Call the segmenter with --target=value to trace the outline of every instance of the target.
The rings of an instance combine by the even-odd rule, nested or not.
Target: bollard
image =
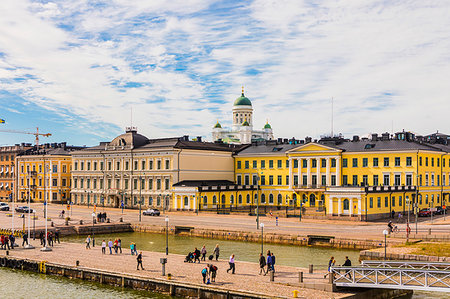
[[[272,281],[273,283],[274,279],[274,271],[271,271],[270,274],[270,281]]]
[[[329,273],[329,283],[332,284],[333,284],[334,277],[334,273],[330,272]]]
[[[165,276],[165,264],[162,264],[162,276]]]
[[[123,218],[121,217],[120,216],[119,222],[123,222]]]
[[[276,226],[278,226],[278,216],[276,216]]]
[[[299,283],[303,283],[303,272],[299,272],[298,275],[299,273]]]
[[[107,223],[110,223],[110,218],[107,218]]]
[[[7,249],[6,254],[7,255],[9,255],[9,251]]]
[[[79,223],[81,225],[83,225],[83,220],[80,220]]]
[[[428,234],[431,235],[431,227],[428,231]]]
[[[54,222],[52,220],[51,224],[51,227],[54,227]]]
[[[80,263],[79,260],[76,260],[76,266],[78,267]]]
[[[313,274],[313,264],[310,264],[309,267],[309,274]]]
[[[69,220],[68,216],[65,220],[65,225],[68,226],[69,224]]]
[[[293,298],[298,298],[298,295],[299,291],[298,290],[294,290],[293,293]]]

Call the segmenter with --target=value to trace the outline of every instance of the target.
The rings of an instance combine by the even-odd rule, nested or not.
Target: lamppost
[[[94,228],[95,222],[95,216],[96,216],[95,212],[92,213],[93,221],[92,231],[93,239],[92,237],[93,247],[95,247],[95,226]]]
[[[389,231],[385,229],[384,231],[383,229],[383,234],[385,238],[384,247],[385,251],[384,249],[384,260],[386,260],[387,256],[387,236],[389,232],[387,232]]]
[[[168,231],[169,217],[167,216],[165,217],[166,229],[166,255],[168,255]]]
[[[28,181],[28,189],[29,187],[28,194],[28,230],[27,235],[28,239],[27,240],[31,239],[30,238],[30,234],[31,218],[31,209],[30,205],[31,199],[30,200],[31,195],[30,188],[29,182],[30,184],[30,178]],[[34,249],[34,246],[29,243],[29,241],[27,241],[27,245],[24,246],[25,249]],[[27,174],[30,176],[30,173]]]
[[[261,253],[264,254],[264,234],[263,236],[264,223],[260,223],[261,231]]]
[[[257,177],[257,198],[256,205],[257,203],[256,212],[256,228],[259,229],[259,203],[261,195],[259,191],[261,190],[260,185],[261,187],[261,178],[263,171],[262,173],[261,171],[261,176],[258,172]]]
[[[33,240],[35,240],[36,231],[35,230],[36,213],[34,210],[33,213]]]
[[[49,166],[44,164],[44,204],[45,224],[45,229],[44,246],[39,250],[44,251],[52,251],[52,248],[48,246],[48,221],[47,207],[48,205],[48,195],[46,192],[46,182],[45,184],[46,178],[45,180],[46,172],[50,171],[49,170]]]
[[[141,217],[142,211],[141,213],[142,207],[142,194],[141,196],[142,189],[142,185],[143,181],[141,176],[139,176],[140,185],[139,194],[139,222],[141,222]]]
[[[300,223],[302,219],[302,212],[303,198],[301,198],[300,200],[299,198],[300,204],[299,219]]]
[[[409,242],[409,237],[410,229],[409,225],[410,221],[410,200],[408,196],[406,199],[406,201],[408,208],[408,213],[406,229],[407,238],[407,242]]]

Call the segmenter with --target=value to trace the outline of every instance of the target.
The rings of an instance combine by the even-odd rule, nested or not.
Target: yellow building
[[[67,146],[66,143],[41,144],[38,151],[35,147],[26,151],[22,154],[17,156],[16,160],[17,170],[17,196],[16,201],[28,201],[28,195],[32,201],[44,202],[44,198],[50,202],[70,202],[71,164],[71,152],[80,149],[80,147]]]
[[[19,144],[21,145],[8,146],[4,146],[0,147],[0,201],[10,201],[14,198],[15,178],[16,170],[15,159],[17,155],[23,153],[25,150],[30,148],[30,144]]]
[[[196,141],[189,140],[188,136],[169,138],[150,139],[138,133],[136,128],[127,128],[125,133],[115,138],[110,142],[103,142],[96,146],[81,151],[73,152],[72,191],[72,200],[76,204],[106,206],[132,208],[139,208],[156,207],[164,210],[185,208],[190,209],[189,205],[184,205],[180,197],[173,197],[172,185],[182,180],[190,180],[200,177],[207,177],[212,180],[233,180],[234,172],[232,153],[241,146],[204,142],[198,136]]]
[[[263,143],[254,143],[235,154],[235,175],[234,182],[210,182],[199,180],[195,182],[179,182],[176,192],[183,195],[187,201],[195,202],[197,197],[200,204],[194,206],[200,210],[237,211],[252,211],[258,203],[263,212],[280,213],[285,216],[300,214],[300,206],[305,217],[314,216],[348,218],[362,220],[369,220],[388,216],[393,212],[400,212],[406,215],[408,210],[412,211],[414,203],[420,208],[442,206],[446,204],[450,190],[450,146],[424,141],[407,132],[401,132],[392,137],[386,133],[381,136],[373,135],[371,139],[367,138],[360,140],[356,135],[352,141],[341,138],[324,138],[317,142],[292,140],[267,141]]]

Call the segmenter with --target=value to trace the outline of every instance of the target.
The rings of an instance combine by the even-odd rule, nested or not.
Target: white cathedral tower
[[[274,138],[272,129],[269,123],[267,122],[261,131],[257,130],[253,130],[253,110],[251,101],[244,95],[244,90],[242,87],[242,95],[235,100],[232,110],[232,129],[230,130],[223,129],[219,122],[213,127],[212,136],[213,141],[221,140],[225,143],[236,144],[248,144],[254,141],[272,140]]]

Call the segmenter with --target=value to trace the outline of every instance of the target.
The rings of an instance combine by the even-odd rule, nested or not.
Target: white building
[[[219,122],[213,127],[212,136],[213,141],[221,140],[225,143],[236,144],[248,144],[253,141],[272,140],[274,139],[273,131],[268,121],[261,130],[253,130],[253,110],[251,101],[244,95],[244,90],[242,90],[242,95],[235,100],[232,110],[233,120],[231,130],[223,129]]]

